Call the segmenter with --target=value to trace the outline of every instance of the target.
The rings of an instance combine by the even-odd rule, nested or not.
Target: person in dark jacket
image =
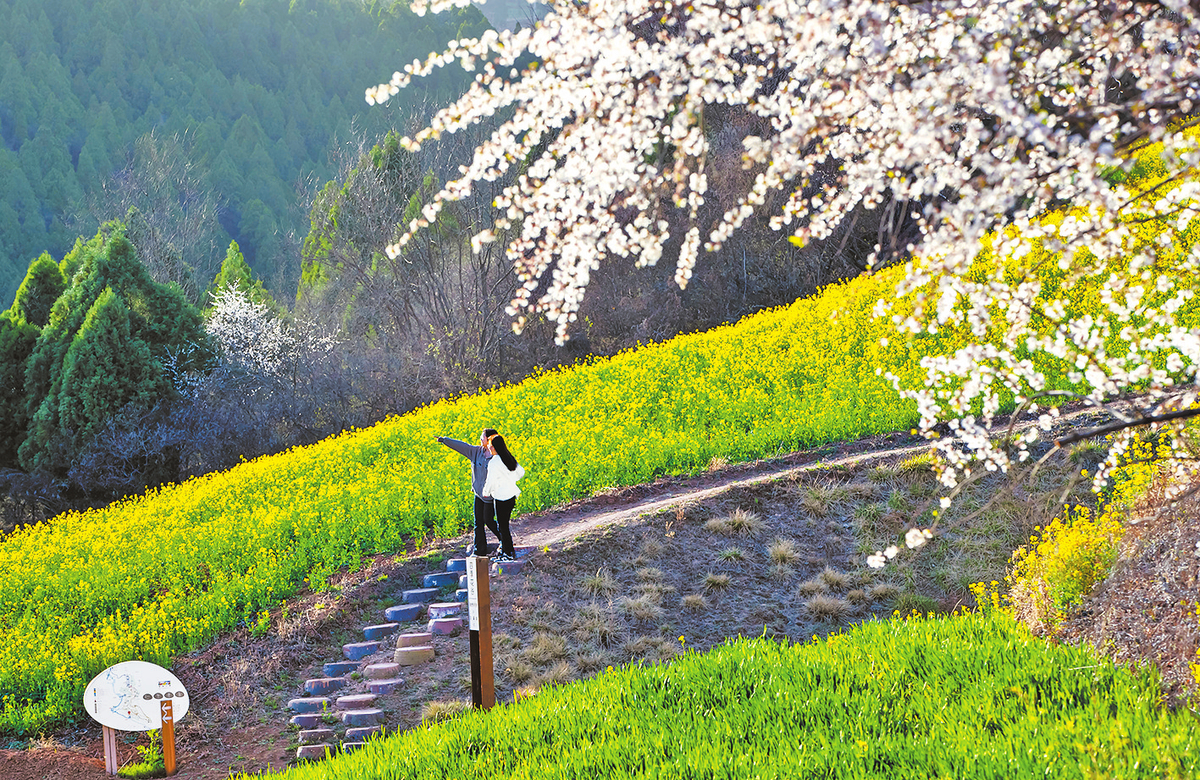
[[[473,445],[452,438],[439,436],[436,440],[469,460],[471,464],[472,488],[474,495],[474,542],[472,546],[475,554],[484,556],[488,555],[488,548],[485,527],[490,530],[503,543],[498,525],[495,520],[495,502],[490,496],[484,497],[484,486],[488,472],[488,466],[494,453],[489,443],[489,438],[497,434],[496,429],[486,428],[481,433],[479,446]]]

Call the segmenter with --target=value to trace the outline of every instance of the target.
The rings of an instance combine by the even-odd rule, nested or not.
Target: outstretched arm
[[[438,436],[437,441],[467,458],[473,458],[476,452],[480,448],[476,445],[472,445],[462,441],[447,437],[442,437]]]

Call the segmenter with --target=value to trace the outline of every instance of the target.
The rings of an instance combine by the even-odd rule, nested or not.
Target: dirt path
[[[729,489],[756,484],[807,471],[870,461],[885,461],[929,451],[932,445],[925,439],[905,433],[889,433],[848,442],[836,442],[774,458],[735,465],[692,477],[667,477],[642,485],[613,489],[542,512],[531,514],[514,521],[514,535],[518,544],[545,547],[559,546],[597,528],[619,523],[683,504],[701,502]],[[1089,407],[1063,411],[1055,427],[1091,425],[1109,419],[1106,413]],[[1035,423],[1028,421],[1016,425],[1014,431],[1023,431]],[[1004,417],[998,419],[994,430],[1002,430]]]
[[[514,531],[518,544],[545,547],[559,546],[595,529],[619,523],[679,505],[701,502],[727,490],[773,480],[807,471],[870,461],[883,461],[929,451],[930,443],[913,435],[887,434],[853,442],[833,444],[775,459],[755,461],[692,477],[668,477],[643,485],[612,490],[514,521]]]

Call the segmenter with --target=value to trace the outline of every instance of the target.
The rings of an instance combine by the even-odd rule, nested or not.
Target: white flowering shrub
[[[496,206],[497,227],[514,235],[505,248],[523,283],[509,309],[519,329],[531,312],[547,316],[565,339],[591,276],[606,257],[656,264],[676,232],[676,282],[687,285],[699,252],[715,252],[756,210],[781,201],[770,227],[789,232],[796,244],[825,238],[862,209],[886,208],[876,254],[912,258],[895,296],[916,302],[896,323],[911,333],[948,327],[964,329],[978,341],[950,355],[925,358],[925,386],[901,389],[917,402],[927,434],[942,420],[954,420],[943,449],[944,508],[972,471],[1005,470],[1028,457],[1038,426],[1001,445],[990,435],[994,418],[1010,399],[1048,431],[1055,411],[1044,411],[1048,385],[1035,357],[1042,356],[1074,366],[1071,394],[1120,415],[1111,428],[1082,434],[1115,433],[1111,456],[1096,479],[1103,481],[1138,426],[1178,423],[1194,413],[1200,336],[1177,317],[1189,298],[1200,259],[1196,244],[1198,150],[1184,132],[1200,100],[1197,7],[1186,2],[969,0],[908,4],[867,0],[693,0],[599,0],[558,4],[536,27],[452,43],[446,51],[409,65],[366,93],[367,103],[382,103],[418,77],[455,62],[479,72],[470,90],[404,143],[409,149],[493,117],[505,117],[469,162],[386,247],[390,256],[400,256],[414,232],[432,224],[445,203],[466,198],[480,181],[507,181]],[[727,127],[741,127],[745,186],[707,222],[704,209],[714,162],[708,123],[719,116]],[[1159,142],[1166,174],[1138,191],[1121,183],[1139,151]],[[1096,305],[1082,312],[1071,297],[1082,285],[1105,291]],[[1043,263],[1058,264],[1060,283],[1047,290],[1036,272]],[[914,548],[929,539],[929,529],[911,529],[905,543]],[[901,222],[916,239],[894,246]],[[497,236],[485,229],[471,243],[477,249]],[[1042,219],[1054,209],[1070,209],[1062,220]],[[874,566],[896,554],[890,549],[871,558]],[[891,301],[881,301],[877,314],[889,317]],[[466,1],[442,0],[432,10]]]
[[[260,377],[278,376],[295,352],[297,341],[265,304],[253,300],[250,295],[235,284],[220,289],[213,294],[212,306],[206,325],[206,330],[217,348],[220,361],[233,370]]]

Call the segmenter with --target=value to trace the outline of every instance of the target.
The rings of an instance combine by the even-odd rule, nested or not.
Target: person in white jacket
[[[502,436],[496,434],[488,437],[487,446],[493,455],[488,462],[486,476],[482,492],[484,500],[492,500],[494,504],[500,549],[492,559],[499,561],[515,561],[515,549],[510,527],[510,522],[516,499],[521,492],[516,482],[524,476],[525,471],[509,450]]]

